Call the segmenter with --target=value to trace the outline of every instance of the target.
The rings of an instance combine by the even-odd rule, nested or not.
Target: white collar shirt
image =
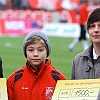
[[[97,59],[98,57],[98,56],[95,51],[93,47],[93,59]]]

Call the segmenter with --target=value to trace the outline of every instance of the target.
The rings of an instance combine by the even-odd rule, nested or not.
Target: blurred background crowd
[[[62,36],[66,34],[66,36],[71,36],[71,37],[77,34],[78,32],[79,34],[79,28],[75,28],[78,26],[76,25],[73,26],[73,23],[79,23],[79,19],[80,15],[76,13],[79,9],[80,5],[86,1],[87,0],[0,0],[0,35],[14,35],[16,34],[21,35],[26,34],[30,31],[34,29],[40,29],[44,28],[44,31],[48,31],[46,33],[52,32],[50,34],[55,35],[53,34],[61,35]],[[88,10],[89,13],[94,9],[97,7],[100,7],[100,0],[88,0],[89,3]],[[61,23],[67,23],[66,26],[65,25],[62,27]],[[60,24],[61,25],[56,24],[55,26],[55,22],[59,22]],[[71,26],[68,23],[72,23]],[[50,24],[45,24],[48,23]],[[61,30],[58,30],[59,29]],[[73,34],[74,32],[74,35]]]
[[[77,6],[85,1],[86,0],[0,0],[0,9],[30,9],[41,10],[39,9],[48,10],[53,10],[68,9],[66,8],[72,9],[73,6],[73,9],[77,8]],[[100,0],[90,0],[90,5],[100,5]]]

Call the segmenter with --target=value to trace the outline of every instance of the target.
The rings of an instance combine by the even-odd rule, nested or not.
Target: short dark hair
[[[100,8],[97,8],[93,10],[93,13],[92,11],[88,18],[87,25],[87,31],[90,27],[90,24],[93,24],[95,22],[100,21]]]

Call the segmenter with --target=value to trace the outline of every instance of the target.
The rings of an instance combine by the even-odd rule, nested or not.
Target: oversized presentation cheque
[[[0,78],[0,100],[8,100],[7,91],[6,82],[6,78]]]
[[[53,95],[52,100],[97,100],[98,93],[100,88],[100,79],[85,79],[83,80],[58,80],[57,85],[56,83],[56,87]]]

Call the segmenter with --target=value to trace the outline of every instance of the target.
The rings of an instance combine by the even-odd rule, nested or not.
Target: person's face
[[[89,33],[90,41],[95,44],[99,44],[98,43],[100,44],[100,21],[96,22],[94,22],[94,23],[90,25],[88,32]]]
[[[39,42],[32,44],[26,47],[26,52],[28,61],[32,64],[30,65],[34,65],[33,66],[38,68],[41,67],[42,64],[45,63],[46,58],[47,54],[47,51],[44,45],[43,46],[43,42],[42,44],[39,40]]]

